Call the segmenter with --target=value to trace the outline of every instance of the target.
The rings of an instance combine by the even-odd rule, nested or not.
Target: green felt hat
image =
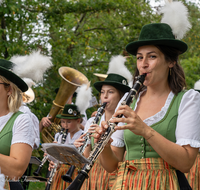
[[[112,73],[108,74],[108,75],[104,81],[101,81],[94,83],[94,87],[100,92],[101,92],[101,89],[103,85],[110,85],[123,92],[127,92],[130,91],[130,87],[128,86],[128,82],[126,78],[120,75]]]
[[[78,112],[78,107],[76,105],[72,104],[66,104],[64,107],[62,114],[60,114],[56,115],[57,118],[70,119],[76,119],[84,117],[84,115],[82,114],[80,114],[79,110]]]
[[[28,86],[27,85],[21,78],[12,72],[12,68],[13,68],[15,64],[9,61],[2,59],[0,59],[0,75],[4,77],[8,80],[15,84],[22,92],[24,92],[28,90]]]
[[[162,45],[172,47],[177,49],[183,53],[187,50],[188,47],[187,44],[182,41],[175,39],[175,36],[173,35],[171,27],[167,24],[163,23],[155,23],[151,24],[148,24],[143,26],[140,33],[138,41],[136,41],[129,43],[126,47],[126,51],[131,54],[134,55],[138,54],[137,53],[137,49],[142,46],[147,45]]]

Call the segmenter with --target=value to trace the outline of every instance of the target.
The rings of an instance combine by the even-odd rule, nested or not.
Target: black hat
[[[18,76],[12,72],[12,68],[13,68],[15,64],[9,61],[2,59],[0,59],[0,75],[4,77],[13,83],[23,92],[27,91],[28,89],[28,87],[26,83]]]
[[[78,107],[76,105],[72,104],[66,104],[64,108],[62,113],[55,116],[58,118],[69,119],[76,119],[84,117],[84,115],[82,114],[80,114],[79,110],[78,112]]]
[[[127,79],[124,77],[120,75],[112,73],[110,73],[104,81],[101,81],[94,83],[94,87],[100,92],[103,85],[110,85],[123,92],[127,92],[130,91],[130,87],[128,85]]]

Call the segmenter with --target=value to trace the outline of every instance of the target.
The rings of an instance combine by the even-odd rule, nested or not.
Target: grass
[[[45,183],[43,182],[30,182],[28,190],[45,190]]]

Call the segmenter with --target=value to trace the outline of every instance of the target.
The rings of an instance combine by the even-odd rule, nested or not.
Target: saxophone
[[[88,159],[90,163],[84,165],[84,166],[79,173],[75,179],[69,186],[66,190],[80,190],[81,187],[85,179],[88,178],[88,174],[95,162],[98,157],[103,150],[106,145],[110,139],[111,135],[115,132],[115,126],[119,123],[114,123],[108,122],[108,127],[105,133],[101,135],[100,139],[95,145],[93,150],[90,154],[88,158]],[[133,99],[139,90],[142,86],[146,76],[146,74],[144,74],[138,76],[136,81],[133,85],[125,99],[121,103],[121,105],[126,105],[130,106],[130,103],[131,105]],[[118,118],[120,118],[124,115],[119,115]]]

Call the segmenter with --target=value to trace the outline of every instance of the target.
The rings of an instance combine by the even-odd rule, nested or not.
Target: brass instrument
[[[59,132],[61,128],[59,124],[60,120],[61,119],[56,118],[56,115],[61,113],[66,103],[73,94],[77,88],[78,87],[84,84],[88,84],[89,82],[87,78],[87,77],[77,70],[74,69],[69,67],[60,67],[58,71],[62,79],[59,89],[50,111],[49,116],[50,118],[51,116],[51,122],[52,122],[51,126],[43,128],[41,133],[42,135],[42,139],[43,143],[52,143],[54,139],[54,135],[58,132]]]

